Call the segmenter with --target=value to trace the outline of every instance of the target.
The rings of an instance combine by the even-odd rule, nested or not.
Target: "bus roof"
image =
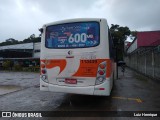
[[[100,22],[102,20],[108,21],[104,18],[76,18],[74,19],[69,19],[57,21],[45,24],[43,27],[52,25],[56,24],[54,25],[59,24],[67,23],[76,22],[80,22],[91,21],[95,21]]]

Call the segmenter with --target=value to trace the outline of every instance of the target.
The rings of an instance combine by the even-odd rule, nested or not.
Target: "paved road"
[[[56,111],[92,111],[131,111],[160,111],[160,83],[150,79],[139,74],[127,68],[124,75],[124,77],[120,70],[119,75],[119,79],[115,80],[115,84],[114,88],[110,97],[98,97],[94,96],[78,95],[59,93],[47,92],[39,90],[39,73],[19,72],[4,72],[0,71],[0,111]],[[113,119],[124,119],[124,118],[111,118]],[[87,119],[95,119],[91,117]],[[57,119],[63,119],[62,117]],[[76,118],[79,119],[81,118]],[[130,118],[125,118],[126,119]],[[135,118],[138,119],[140,118]]]

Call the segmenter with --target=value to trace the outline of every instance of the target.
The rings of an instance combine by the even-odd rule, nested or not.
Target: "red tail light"
[[[104,71],[103,70],[99,70],[98,72],[100,75],[104,75]]]
[[[45,68],[45,65],[43,64],[41,64],[41,68]]]
[[[100,64],[99,66],[102,70],[103,68],[104,70],[105,66],[104,64]]]
[[[46,72],[46,70],[41,70],[42,74],[45,74]]]
[[[99,88],[99,90],[105,90],[105,88]]]

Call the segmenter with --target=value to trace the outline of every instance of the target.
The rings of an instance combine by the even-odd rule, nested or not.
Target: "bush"
[[[2,65],[5,70],[9,70],[11,62],[9,61],[4,61]]]
[[[20,65],[14,65],[14,70],[18,71],[22,71],[22,66]]]

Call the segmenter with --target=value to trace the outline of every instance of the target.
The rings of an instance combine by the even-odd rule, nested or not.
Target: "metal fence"
[[[156,79],[160,80],[160,52],[158,48],[159,47],[155,47],[153,48],[145,48],[136,50],[134,53],[130,54],[129,55],[125,57],[125,61],[127,65],[128,66],[133,69],[139,72]]]

